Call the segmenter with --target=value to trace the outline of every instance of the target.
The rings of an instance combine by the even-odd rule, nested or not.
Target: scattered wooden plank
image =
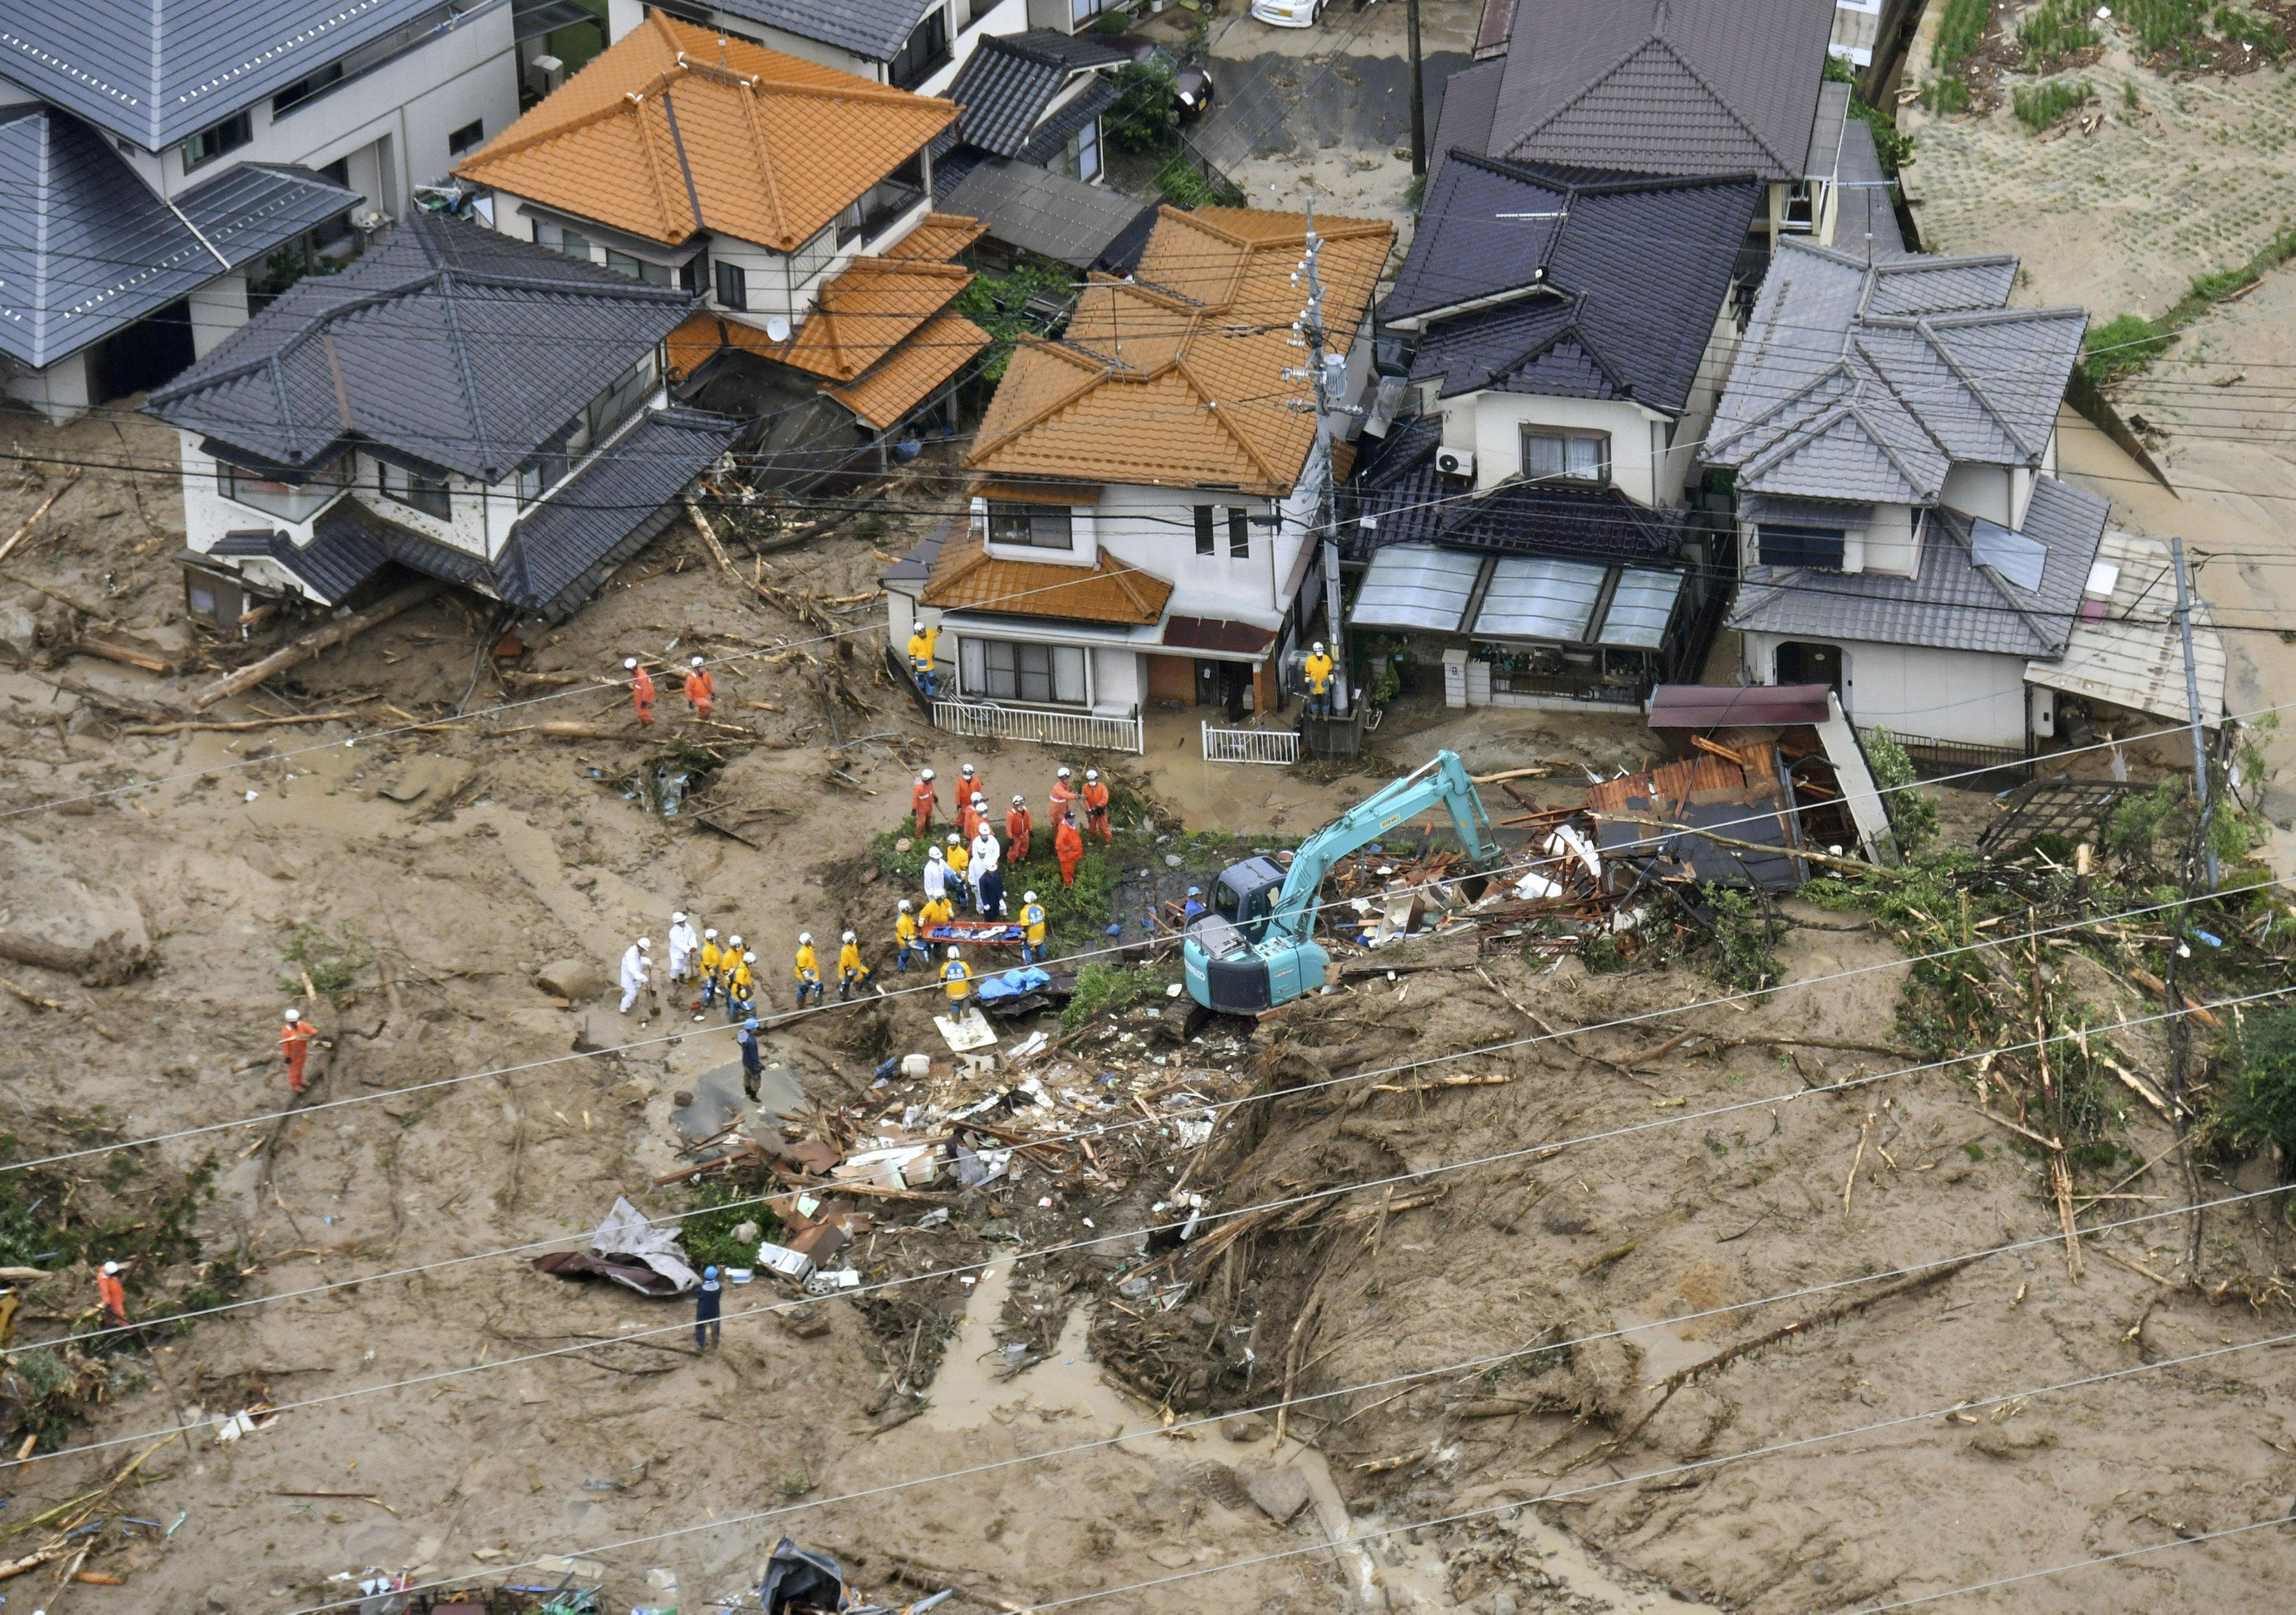
[[[305,662],[323,652],[445,594],[449,586],[441,580],[428,579],[397,592],[366,610],[331,622],[207,687],[192,698],[194,709],[202,710],[251,688],[278,673]]]
[[[87,655],[166,676],[176,672],[176,663],[156,648],[142,642],[122,635],[84,635],[70,647],[70,653]]]
[[[34,530],[61,497],[79,481],[82,472],[76,469],[55,488],[38,505],[0,545],[0,561],[4,561],[30,532]]]

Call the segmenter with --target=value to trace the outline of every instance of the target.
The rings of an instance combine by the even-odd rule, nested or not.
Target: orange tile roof
[[[1287,338],[1305,296],[1290,280],[1304,250],[1305,216],[1237,209],[1163,209],[1130,283],[1099,278],[1084,290],[1062,340],[1023,339],[981,423],[970,464],[990,474],[1074,478],[1128,484],[1232,484],[1242,491],[1280,496],[1298,480],[1315,439],[1314,415],[1292,406],[1313,397],[1308,383],[1283,378],[1303,361]],[[1394,240],[1393,227],[1382,220],[1319,217],[1327,344],[1344,353],[1368,306]]]
[[[955,121],[959,108],[680,22],[657,11],[454,171],[460,176],[656,242],[680,244],[701,229],[792,252]]]
[[[986,234],[988,227],[983,220],[964,216],[936,212],[929,214],[913,231],[882,254],[889,258],[946,262]]]
[[[826,389],[832,395],[873,428],[888,430],[989,345],[989,335],[963,316],[949,312],[936,316],[856,381]]]
[[[957,265],[880,258],[857,259],[821,290],[815,308],[773,357],[838,383],[854,381],[944,308],[972,281],[972,272]]]
[[[990,558],[980,539],[968,538],[947,543],[936,561],[922,596],[922,603],[946,611],[976,609],[1007,614],[1130,627],[1156,625],[1173,591],[1173,584],[1102,554],[1092,568]]]

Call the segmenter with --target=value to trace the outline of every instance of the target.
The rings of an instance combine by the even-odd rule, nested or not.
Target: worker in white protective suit
[[[650,938],[641,937],[626,952],[622,958],[620,969],[620,981],[623,994],[619,1012],[627,1016],[642,992],[646,990],[650,980]]]
[[[689,979],[694,956],[699,947],[699,938],[683,911],[674,913],[668,938],[670,953],[670,980],[674,986]]]

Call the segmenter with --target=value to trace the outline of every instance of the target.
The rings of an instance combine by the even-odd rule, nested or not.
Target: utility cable
[[[2095,1567],[2117,1563],[2243,1535],[2272,1527],[2296,1524],[2296,1511],[2286,1514],[2076,1561],[2050,1567],[1882,1603],[1862,1606],[1856,1615],[1874,1615],[1974,1595]]]
[[[1568,1139],[1548,1141],[1460,1162],[1306,1193],[1198,1218],[1200,1225],[1331,1200],[1364,1190],[1423,1181],[1437,1173],[1484,1168],[1587,1144],[1620,1138],[1800,1099],[1844,1092],[1888,1079],[1964,1065],[1988,1058],[2138,1026],[2176,1021],[2196,1011],[2231,1008],[2296,991],[2294,985],[2024,1041],[1894,1070],[1619,1127]],[[275,1413],[301,1411],[593,1350],[608,1342],[584,1340],[575,1344],[421,1373],[394,1381],[272,1405]],[[1003,1261],[1035,1261],[1142,1237],[1158,1227],[1178,1226],[1172,1221],[995,1257],[841,1291],[842,1299],[859,1299],[914,1283],[983,1274]],[[78,1444],[32,1458],[0,1460],[0,1472],[24,1463],[131,1445],[175,1431],[172,1428]],[[738,1323],[780,1314],[806,1301],[766,1302],[723,1316],[721,1323]],[[687,1319],[617,1335],[616,1341],[640,1341],[682,1332],[694,1325]],[[1436,1061],[1412,1062],[1336,1081],[1398,1074]],[[1307,1085],[1258,1097],[1288,1097],[1331,1084]]]

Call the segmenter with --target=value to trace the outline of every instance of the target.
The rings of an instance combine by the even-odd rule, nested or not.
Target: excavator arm
[[[1481,864],[1496,857],[1488,817],[1457,755],[1446,750],[1403,779],[1394,782],[1302,841],[1287,872],[1266,859],[1251,859],[1224,873],[1216,893],[1215,912],[1191,926],[1183,950],[1187,987],[1196,1003],[1223,1012],[1252,1014],[1322,987],[1329,955],[1312,938],[1323,881],[1333,863],[1414,818],[1442,807],[1470,857]]]

